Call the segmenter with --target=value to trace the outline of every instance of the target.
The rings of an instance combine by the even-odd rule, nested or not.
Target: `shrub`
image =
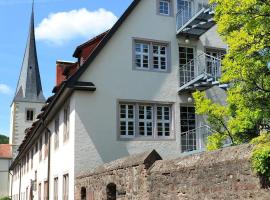
[[[256,145],[255,146],[252,153],[252,158],[251,158],[253,169],[260,175],[267,178],[270,182],[270,134],[268,133],[263,133],[258,137],[252,140],[252,143]]]

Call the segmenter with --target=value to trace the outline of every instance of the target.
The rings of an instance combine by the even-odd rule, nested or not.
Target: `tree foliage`
[[[9,142],[9,138],[3,135],[0,135],[0,144],[8,144]]]
[[[270,39],[270,1],[266,0],[211,0],[211,3],[216,3],[215,18],[217,24],[219,33],[227,45],[228,43],[229,50],[223,61],[223,74],[220,82],[231,83],[228,90],[227,105],[226,107],[214,103],[207,99],[204,94],[195,93],[194,95],[198,114],[206,114],[208,117],[208,121],[216,127],[216,123],[220,125],[222,120],[222,131],[216,129],[219,134],[231,136],[234,144],[246,142],[259,135],[263,130],[270,131]],[[214,139],[218,138],[222,139],[224,138],[219,136]]]

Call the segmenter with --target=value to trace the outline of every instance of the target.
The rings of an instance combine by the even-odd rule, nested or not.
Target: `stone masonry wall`
[[[131,199],[136,200],[149,199],[149,185],[147,181],[149,167],[156,161],[162,158],[154,151],[141,154],[130,156],[126,158],[120,159],[104,165],[98,168],[93,172],[79,176],[76,180],[75,191],[75,199],[77,200],[81,199],[81,188],[84,187],[86,188],[86,200],[107,200],[107,196],[106,191],[108,185],[112,183],[117,185],[117,200]]]
[[[211,199],[228,200],[245,200],[249,199],[266,200],[270,200],[270,190],[264,185],[262,185],[261,179],[253,173],[250,161],[252,146],[248,145],[241,145],[243,146],[231,147],[212,152],[208,152],[179,158],[172,160],[160,160],[158,154],[154,153],[149,154],[137,155],[141,160],[137,163],[133,156],[125,158],[103,166],[90,174],[78,177],[76,183],[76,200],[81,199],[80,192],[80,187],[86,187],[88,191],[94,191],[94,199],[92,193],[88,194],[87,199],[103,200],[107,199],[106,194],[106,186],[112,182],[116,184],[117,188],[118,200],[136,199],[147,200],[205,200]],[[122,164],[127,162],[130,164]]]
[[[270,199],[270,189],[263,189],[259,177],[255,175],[252,169],[250,161],[252,146],[248,145],[241,145],[243,146],[232,147],[213,152],[208,152],[201,154],[194,155],[169,161],[157,161],[151,170],[148,182],[150,183],[150,199],[160,200],[169,199],[177,199],[186,200],[201,199],[244,200],[251,199],[266,200]]]

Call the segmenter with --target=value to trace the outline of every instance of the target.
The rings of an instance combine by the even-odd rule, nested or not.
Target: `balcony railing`
[[[209,5],[207,1],[205,0],[194,0],[192,1],[186,1],[185,6],[184,4],[181,8],[180,6],[179,10],[177,14],[176,13],[177,31],[183,26],[192,18],[203,9],[205,8],[205,9],[209,7]]]
[[[194,80],[199,77],[203,76],[206,78],[211,78],[212,83],[213,82],[218,81],[218,80],[221,76],[221,59],[212,56],[205,53],[203,53],[196,58],[192,60],[190,60],[187,64],[179,66],[179,73],[180,87]]]
[[[209,136],[215,132],[209,127],[210,126],[204,125],[200,127],[196,129],[195,129],[182,133],[181,134],[181,152],[184,153],[195,151],[198,152],[203,151],[206,149],[207,141],[208,136]]]

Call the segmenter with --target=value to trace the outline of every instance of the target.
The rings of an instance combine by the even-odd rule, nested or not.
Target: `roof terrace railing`
[[[178,30],[182,27],[198,13],[204,9],[210,8],[210,9],[214,10],[215,6],[209,5],[208,1],[204,0],[189,0],[185,1],[182,2],[186,2],[181,6],[179,6],[178,11],[176,15],[176,30],[178,33]]]

